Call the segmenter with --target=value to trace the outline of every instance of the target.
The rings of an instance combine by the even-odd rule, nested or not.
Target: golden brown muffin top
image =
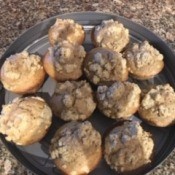
[[[100,150],[101,150],[101,137],[99,133],[93,127],[89,121],[86,121],[81,123],[79,122],[70,122],[62,126],[56,133],[54,137],[51,142],[51,148],[50,146],[51,155],[52,159],[59,159],[60,165],[62,167],[67,168],[65,167],[70,168],[71,166],[72,173],[75,172],[74,174],[77,174],[76,171],[79,171],[79,168],[83,169],[85,174],[85,172],[89,174],[90,168],[88,165],[92,163],[87,160],[94,154]]]
[[[23,51],[23,52],[12,55],[8,58],[7,58],[2,66],[1,71],[1,77],[4,81],[3,82],[7,87],[10,86],[16,86],[14,85],[20,83],[29,78],[34,76],[38,70],[43,70],[43,67],[41,63],[41,58],[37,55],[33,54],[29,54],[27,51]]]
[[[166,85],[159,85],[154,88],[153,88],[147,93],[145,95],[141,102],[141,108],[148,110],[152,110],[151,111],[156,113],[159,117],[167,117],[173,115],[175,112],[175,94],[174,89],[168,84],[164,84]]]
[[[133,43],[132,47],[126,52],[126,57],[129,62],[129,67],[130,65],[131,69],[133,68],[139,68],[137,69],[147,66],[152,65],[156,62],[158,61],[162,61],[163,59],[163,55],[156,49],[152,46],[150,45],[148,41],[145,41],[141,43]]]
[[[96,107],[96,103],[94,101],[93,96],[93,92],[89,84],[85,81],[67,81],[63,83],[58,83],[51,101],[52,104],[53,102],[53,107],[55,111],[55,113],[58,113],[60,118],[61,118],[66,121],[73,120],[83,120],[90,116]]]
[[[52,114],[50,109],[42,98],[38,97],[26,97],[24,98],[15,98],[11,103],[4,105],[3,106],[0,117],[0,132],[6,135],[6,139],[9,141],[12,141],[20,145],[22,144],[23,137],[25,137],[27,133],[33,132],[36,128],[38,133],[39,126],[48,128],[49,125],[50,127]]]
[[[49,39],[52,45],[57,44],[62,41],[66,40],[70,42],[70,43],[74,43],[81,44],[83,44],[79,42],[83,40],[81,39],[84,39],[84,35],[85,33],[82,26],[74,21],[75,20],[69,19],[61,19],[57,18],[55,23],[54,24],[49,30]]]
[[[127,110],[128,107],[132,108],[133,104],[137,97],[139,98],[141,91],[138,85],[134,83],[126,82],[116,82],[109,86],[99,86],[97,90],[97,95],[98,103],[99,107],[103,108],[104,113],[108,116],[115,119],[119,117],[123,117],[119,115],[121,114],[122,116],[123,111],[123,110]]]
[[[123,24],[122,24],[117,21],[115,21],[112,19],[108,20],[106,20],[102,21],[101,25],[95,26],[94,35],[94,39],[97,45],[97,46],[111,49],[115,51],[119,52],[128,44],[129,40],[129,30],[125,28],[124,28]]]
[[[72,44],[67,41],[63,41],[53,47],[51,47],[49,48],[49,52],[51,56],[54,60],[54,65],[57,72],[60,73],[64,72],[67,73],[71,73],[75,71],[77,69],[81,69],[81,65],[83,61],[86,54],[86,53],[83,46],[75,44]]]
[[[117,171],[121,172],[133,170],[138,168],[141,166],[150,162],[150,157],[152,153],[154,145],[153,141],[149,133],[144,131],[140,125],[139,122],[135,121],[130,121],[132,122],[124,122],[124,124],[120,126],[114,128],[105,139],[105,158],[107,162],[111,167],[111,168],[116,170]]]
[[[95,48],[89,52],[86,59],[85,60],[84,70],[90,80],[95,84],[105,84],[105,82],[113,81],[120,80],[118,81],[123,81],[127,79],[128,77],[128,71],[126,63],[126,61],[122,56],[122,54],[118,53],[108,49],[102,48]]]

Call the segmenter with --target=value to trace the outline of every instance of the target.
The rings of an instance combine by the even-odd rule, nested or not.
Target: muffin
[[[82,64],[85,57],[86,53],[83,46],[75,44],[72,44],[67,41],[64,41],[58,44],[53,47],[50,47],[44,57],[43,62],[44,67],[45,71],[49,74],[49,76],[58,81],[75,80],[82,76]]]
[[[27,97],[23,98],[15,98],[11,103],[4,105],[3,106],[0,117],[0,133],[4,134],[7,141],[11,141],[18,145],[29,145],[39,141],[44,137],[47,132],[47,131],[51,124],[52,114],[50,109],[46,103],[42,98],[38,97]]]
[[[102,47],[114,50],[114,51],[121,52],[129,42],[130,38],[129,37],[129,30],[124,27],[123,24],[122,24],[117,21],[115,21],[112,19],[108,20],[104,20],[100,25],[94,26],[96,27],[92,30],[91,39],[92,37],[92,41],[96,47]]]
[[[122,56],[121,54],[116,52],[109,49],[103,48],[97,48],[93,49],[88,53],[86,58],[84,62],[84,71],[87,77],[92,83],[96,85],[103,84],[107,84],[114,81],[124,81],[128,79],[128,70],[127,66],[126,61]]]
[[[130,122],[128,121],[123,123],[123,125],[113,128],[108,134],[105,138],[105,144],[104,157],[107,163],[110,167],[112,169],[120,173],[132,172],[141,168],[151,162],[151,158],[153,150],[154,144],[154,143],[149,132],[144,131],[138,122],[134,121]]]
[[[82,26],[74,21],[75,20],[69,19],[56,19],[56,21],[53,26],[50,27],[48,34],[49,41],[52,46],[53,46],[58,43],[65,40],[70,42],[71,43],[75,43],[80,45],[84,42],[85,36],[85,32]]]
[[[101,140],[101,136],[98,131],[95,130],[89,121],[86,121],[81,123],[73,121],[66,124],[59,128],[51,141],[50,151],[51,157],[58,168],[68,175],[83,175],[88,174],[96,167],[100,160],[102,156]]]
[[[166,85],[158,85],[147,92],[142,98],[140,107],[138,111],[141,118],[147,122],[148,124],[159,127],[165,127],[175,124],[175,94],[174,89],[168,84],[164,84]]]
[[[138,85],[133,83],[127,82],[116,82],[109,86],[105,86],[107,85],[101,86],[99,86],[97,90],[97,102],[99,110],[105,115],[110,118],[115,119],[127,119],[137,111],[139,107],[140,103],[140,97],[141,91]]]
[[[164,67],[163,56],[160,52],[148,43],[148,41],[145,41],[141,43],[133,43],[131,47],[126,51],[125,56],[127,60],[127,63],[129,70],[130,73],[134,78],[142,80],[149,79],[158,74],[163,68]]]
[[[89,84],[85,81],[65,81],[67,82],[57,84],[55,91],[51,98],[51,102],[50,104],[54,114],[58,117],[65,121],[80,120],[84,120],[91,116],[96,107],[96,103],[94,102],[93,93],[93,92]]]
[[[23,52],[12,55],[8,58],[6,59],[1,68],[1,76],[0,74],[2,85],[3,83],[4,88],[12,92],[22,94],[29,93],[33,93],[37,91],[43,83],[44,81],[45,75],[45,71],[44,71],[41,59],[38,55],[33,54],[29,54],[27,51],[23,51]]]

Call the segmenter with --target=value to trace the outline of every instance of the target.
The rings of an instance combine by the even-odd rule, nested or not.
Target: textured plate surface
[[[50,18],[42,22],[31,28],[26,32],[19,37],[8,49],[3,56],[0,61],[1,66],[5,59],[12,54],[26,50],[32,53],[36,53],[42,56],[47,50],[49,46],[48,39],[47,35],[49,27],[55,22],[56,17],[63,18],[69,18],[73,19],[79,23],[83,25],[86,32],[86,37],[84,45],[87,52],[93,47],[90,38],[90,33],[92,28],[96,25],[100,24],[102,20],[109,19],[115,19],[119,21],[124,24],[124,26],[130,30],[130,36],[132,42],[139,42],[147,40],[163,54],[165,58],[165,68],[159,75],[148,81],[136,81],[131,79],[131,81],[138,83],[141,88],[146,88],[154,84],[159,84],[170,83],[175,89],[175,82],[173,77],[175,77],[175,73],[172,68],[175,67],[175,62],[173,53],[165,43],[153,33],[143,27],[132,22],[126,19],[112,14],[108,14],[91,12],[87,12],[83,13],[74,13],[61,15]],[[36,173],[40,175],[57,175],[61,174],[55,167],[49,155],[48,151],[50,140],[57,128],[63,124],[64,122],[60,120],[53,116],[53,122],[51,127],[48,133],[44,139],[40,142],[26,147],[17,146],[4,140],[4,136],[1,135],[1,138],[7,147],[14,156],[22,163],[27,167]],[[175,146],[175,126],[170,127],[166,128],[158,128],[150,126],[144,123],[140,120],[137,114],[132,118],[135,120],[139,120],[142,124],[144,128],[152,134],[155,143],[154,154],[151,165],[150,164],[139,172],[136,174],[145,174],[149,172],[153,169],[165,159],[171,152]],[[100,113],[97,109],[89,119],[95,128],[103,135],[107,128],[111,127],[111,125],[115,124],[115,121],[107,118]],[[54,90],[56,85],[55,81],[50,78],[47,78],[42,88],[35,94],[44,98],[48,101]],[[89,174],[94,175],[114,175],[119,174],[109,169],[104,160],[102,160],[94,171]],[[1,88],[0,94],[1,93],[0,105],[1,109],[4,103],[7,103],[19,95],[8,92]]]

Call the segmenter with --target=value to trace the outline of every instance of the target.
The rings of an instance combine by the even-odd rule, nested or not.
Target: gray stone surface
[[[95,11],[110,12],[124,16],[131,20],[143,25],[154,32],[159,36],[175,51],[175,0],[140,0],[142,1],[134,0],[69,0],[38,0],[0,0],[0,57],[7,47],[22,33],[27,29],[37,23],[45,19],[54,15],[68,12],[89,11]],[[0,140],[0,175],[33,175],[33,173],[28,170],[18,162],[16,160],[8,151]],[[150,175],[175,175],[175,152],[174,150],[166,161],[154,170]]]

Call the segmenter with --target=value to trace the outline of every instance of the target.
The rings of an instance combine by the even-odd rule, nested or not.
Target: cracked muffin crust
[[[11,141],[18,145],[29,145],[39,141],[44,137],[47,132],[47,131],[51,124],[51,120],[52,116],[51,110],[43,99],[39,97],[26,97],[24,98],[15,98],[11,103],[4,105],[3,106],[0,117],[0,133],[4,134],[6,139],[6,140]]]
[[[163,68],[164,67],[163,56],[160,52],[148,43],[148,41],[145,41],[139,44],[137,43],[133,43],[132,45],[124,54],[127,60],[127,64],[129,69],[129,71],[134,78],[143,80],[151,78],[159,73]]]
[[[43,63],[45,71],[49,74],[49,76],[58,81],[75,80],[82,76],[82,64],[84,59],[86,55],[86,53],[83,46],[75,44],[69,43],[68,41],[64,41],[58,44],[53,47],[50,47],[45,55],[44,60],[43,58]]]
[[[56,44],[65,40],[71,43],[75,43],[80,45],[84,42],[85,36],[85,32],[82,26],[74,21],[75,20],[69,19],[56,19],[56,21],[54,25],[50,27],[48,35],[49,41],[52,46],[54,46]]]
[[[88,174],[96,167],[100,160],[102,156],[101,140],[101,136],[99,132],[95,130],[89,121],[81,122],[83,123],[73,121],[68,123],[64,125],[60,128],[57,131],[51,141],[50,150],[51,157],[54,161],[57,167],[65,173],[69,175],[77,175]]]
[[[138,121],[128,121],[123,124],[124,125],[118,126],[116,127],[111,130],[105,138],[105,144],[104,157],[107,163],[111,168],[118,172],[127,172],[135,170],[142,167],[147,164],[151,162],[151,156],[153,151],[154,143],[151,137],[150,133],[147,132],[143,130]]]
[[[127,66],[126,61],[122,56],[122,54],[116,52],[109,49],[103,48],[94,48],[96,49],[92,49],[87,55],[84,62],[84,71],[87,77],[92,83],[96,85],[103,84],[107,84],[114,81],[124,81],[128,79],[128,70]]]
[[[97,102],[99,110],[105,115],[110,118],[117,119],[127,119],[137,111],[139,107],[140,103],[140,97],[141,91],[138,85],[133,83],[127,82],[116,82],[109,86],[99,86],[97,90]]]
[[[45,72],[42,63],[41,58],[37,55],[33,54],[29,54],[27,51],[23,51],[23,52],[12,55],[6,59],[1,68],[1,81],[4,86],[4,88],[12,92],[22,94],[28,93],[32,93],[36,92],[39,89],[43,82],[45,77]]]
[[[141,118],[145,120],[148,124],[155,126],[162,127],[171,126],[169,125],[175,124],[175,94],[174,89],[168,84],[164,84],[166,85],[158,85],[154,88],[153,88],[143,96],[140,107],[138,111]]]
[[[106,48],[119,52],[121,52],[125,46],[129,43],[129,30],[124,27],[123,24],[122,24],[117,21],[115,21],[112,19],[108,20],[104,20],[100,25],[94,27],[94,28],[92,31],[92,41],[96,47],[101,47]]]
[[[51,98],[51,107],[55,115],[65,121],[78,120],[84,120],[91,116],[96,107],[96,103],[94,102],[93,93],[93,92],[89,84],[85,81],[67,81],[63,83],[58,83],[54,93],[52,97]]]

